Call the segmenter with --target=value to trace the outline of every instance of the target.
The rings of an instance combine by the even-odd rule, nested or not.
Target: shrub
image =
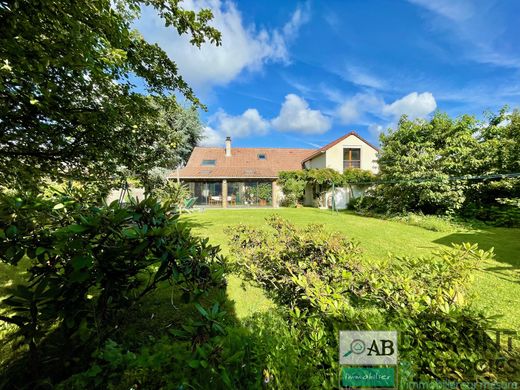
[[[237,255],[236,270],[243,274],[248,280],[252,280],[264,289],[275,302],[292,307],[302,305],[306,300],[302,299],[296,278],[303,274],[324,284],[329,284],[342,279],[341,273],[347,271],[352,272],[357,272],[359,267],[354,258],[359,251],[356,244],[348,241],[341,234],[325,232],[323,225],[311,225],[303,229],[299,229],[284,219],[275,214],[268,218],[268,223],[272,230],[268,231],[241,225],[225,230],[231,236],[230,240],[233,254]]]
[[[229,315],[223,308],[222,302],[216,302],[207,308],[196,303],[196,314],[188,316],[180,327],[167,330],[163,335],[151,336],[146,344],[138,348],[130,348],[123,343],[109,339],[95,355],[92,363],[88,369],[73,376],[60,384],[59,389],[90,388],[126,389],[133,388],[153,389],[166,388],[178,389],[185,388],[213,388],[217,389],[260,388],[261,372],[254,363],[251,353],[251,337],[246,330],[229,325]]]
[[[406,224],[423,228],[427,230],[439,232],[448,232],[463,229],[461,225],[454,222],[450,217],[444,216],[425,215],[412,213],[408,213],[404,215],[399,215],[389,218],[392,220],[405,223]]]
[[[520,227],[520,203],[519,198],[498,198],[494,204],[484,206],[473,203],[466,206],[462,213],[462,215],[472,219],[475,218],[484,221],[489,224],[496,226],[507,227]]]
[[[491,324],[483,315],[473,310],[465,298],[466,287],[477,264],[493,255],[468,244],[453,247],[424,258],[394,258],[376,265],[363,263],[359,258],[359,250],[350,242],[333,233],[327,233],[315,226],[299,229],[276,217],[271,217],[268,221],[271,230],[257,229],[242,226],[231,233],[231,251],[242,276],[262,287],[266,293],[282,305],[282,314],[287,327],[304,353],[310,354],[312,358],[306,384],[308,388],[331,387],[337,384],[337,334],[340,329],[397,329],[401,332],[400,348],[401,358],[409,363],[408,370],[415,379],[445,378],[463,380],[474,380],[492,377],[499,371],[491,362],[498,357],[497,347],[486,332]],[[282,365],[276,352],[266,357],[273,371]]]
[[[284,194],[283,204],[286,206],[290,206],[295,207],[301,202],[303,198],[306,185],[306,182],[303,175],[304,175],[303,171],[291,171],[289,172],[280,172],[278,181]]]
[[[151,291],[162,281],[168,281],[184,292],[185,300],[194,300],[212,286],[221,285],[223,269],[218,247],[210,246],[207,241],[192,236],[186,224],[180,222],[171,209],[151,198],[122,207],[116,202],[101,207],[78,202],[72,196],[61,196],[55,198],[4,196],[0,199],[0,260],[15,267],[24,256],[30,263],[27,284],[12,287],[9,298],[2,301],[5,311],[0,319],[15,325],[18,329],[14,336],[20,338],[21,344],[28,347],[28,355],[6,368],[5,381],[14,387],[16,383],[34,384],[46,381],[53,383],[81,368],[91,352],[102,345],[118,326],[126,310]]]

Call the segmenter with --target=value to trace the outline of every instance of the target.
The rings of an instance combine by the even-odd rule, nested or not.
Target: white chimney
[[[231,157],[231,137],[228,136],[226,139],[225,144],[226,153],[226,157]]]

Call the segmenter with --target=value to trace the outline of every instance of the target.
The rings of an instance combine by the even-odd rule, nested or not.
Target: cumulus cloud
[[[235,116],[230,115],[222,111],[217,112],[211,122],[215,122],[219,131],[227,136],[244,137],[252,135],[263,135],[267,133],[269,129],[269,122],[260,115],[257,109],[246,109],[243,114]]]
[[[384,106],[384,101],[380,98],[372,94],[366,93],[361,93],[353,96],[353,97],[346,100],[338,107],[337,112],[340,119],[343,123],[354,123],[357,121],[362,120],[366,113],[378,114],[381,110],[381,107]]]
[[[269,122],[261,116],[257,109],[249,108],[239,115],[231,115],[222,110],[220,110],[209,119],[208,124],[204,129],[203,139],[200,143],[201,146],[219,146],[224,144],[224,141],[227,136],[234,138],[242,138],[254,135],[264,135],[268,132],[270,127]]]
[[[216,146],[223,145],[224,141],[224,139],[220,133],[214,129],[208,126],[206,126],[203,130],[202,139],[199,143],[200,146]]]
[[[294,94],[287,94],[284,102],[282,105],[279,115],[271,121],[271,123],[275,129],[282,131],[299,132],[306,134],[321,134],[330,129],[331,125],[330,119],[321,113],[321,111],[310,108],[308,103],[302,98]]]
[[[382,114],[392,115],[395,117],[399,117],[404,114],[406,115],[411,119],[423,117],[429,114],[435,110],[437,106],[436,102],[433,96],[430,92],[426,92],[419,94],[417,92],[413,92],[397,100],[390,104],[383,107]]]
[[[231,1],[211,0],[189,0],[182,3],[185,8],[196,10],[203,8],[210,8],[215,18],[209,23],[222,33],[222,46],[217,47],[208,43],[203,44],[200,49],[190,44],[188,35],[179,36],[175,30],[164,27],[164,23],[152,8],[145,8],[140,19],[136,22],[136,26],[148,41],[158,43],[178,64],[180,72],[191,85],[199,89],[207,88],[216,85],[224,85],[235,79],[243,70],[258,71],[266,62],[281,62],[286,64],[289,60],[287,44],[296,37],[301,26],[309,19],[308,7],[301,7],[297,8],[285,26],[277,30],[258,29],[253,25],[245,25],[241,15],[235,3]]]
[[[387,105],[382,98],[372,93],[361,93],[345,100],[338,106],[336,113],[341,122],[345,124],[358,123],[367,123],[375,117],[385,121],[398,119],[401,115],[406,114],[410,119],[414,119],[426,116],[434,111],[437,106],[435,99],[430,92],[421,93],[413,92]]]

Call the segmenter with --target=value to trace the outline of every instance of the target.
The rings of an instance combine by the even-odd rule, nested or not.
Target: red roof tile
[[[225,148],[203,147],[195,147],[186,165],[186,167],[180,170],[179,175],[180,179],[212,178],[216,179],[235,178],[277,178],[278,172],[288,170],[298,170],[302,169],[302,160],[314,153],[316,149],[262,148],[232,148],[230,157],[225,157]],[[202,160],[215,160],[215,166],[202,165]],[[265,154],[266,158],[262,159],[257,158],[259,154]],[[173,172],[171,176],[176,177],[177,173]]]

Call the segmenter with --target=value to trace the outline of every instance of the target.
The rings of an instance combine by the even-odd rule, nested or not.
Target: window
[[[262,153],[260,154],[258,154],[258,159],[261,160],[266,160],[266,155]]]
[[[343,167],[344,169],[353,168],[360,168],[360,148],[345,148],[344,150]]]
[[[206,159],[202,161],[201,165],[204,166],[215,166],[216,164],[216,160],[212,160]]]

